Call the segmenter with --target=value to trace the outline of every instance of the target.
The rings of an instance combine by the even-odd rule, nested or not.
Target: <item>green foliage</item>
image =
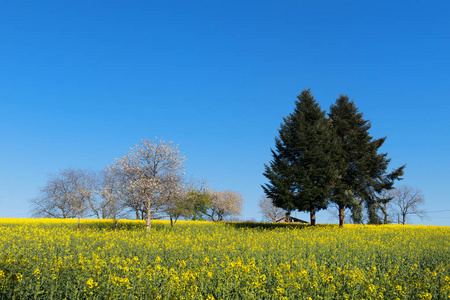
[[[288,211],[297,210],[311,212],[311,224],[315,224],[313,218],[314,211],[327,208],[329,200],[339,207],[339,222],[342,227],[345,218],[344,213],[346,208],[351,209],[353,221],[360,224],[363,220],[363,208],[366,208],[370,224],[387,223],[386,204],[390,199],[386,199],[382,196],[383,192],[392,189],[394,182],[403,176],[405,165],[388,172],[390,160],[385,153],[378,153],[386,138],[375,139],[369,134],[370,122],[364,119],[353,101],[342,94],[330,108],[329,119],[327,119],[309,90],[304,90],[297,98],[295,111],[284,119],[275,142],[275,148],[272,152],[273,159],[265,168],[264,176],[270,181],[262,187],[265,193],[275,205]],[[384,219],[379,218],[379,211],[384,212]]]
[[[188,194],[188,195],[189,200],[190,198],[191,208],[185,216],[189,219],[195,221],[203,221],[203,219],[210,205],[210,196],[206,191],[202,190],[191,190]]]
[[[275,140],[275,150],[272,150],[273,160],[265,168],[264,176],[270,181],[262,187],[265,193],[273,202],[277,206],[289,211],[295,210],[311,212],[311,224],[315,224],[314,214],[316,210],[325,209],[330,195],[335,174],[331,153],[333,146],[333,138],[329,123],[325,117],[325,113],[320,107],[309,90],[304,90],[296,99],[294,112],[287,117],[283,118],[284,122],[279,130],[279,135]]]
[[[352,208],[355,204],[352,199],[361,194],[368,171],[367,167],[369,160],[369,146],[372,139],[368,132],[370,125],[368,121],[363,119],[362,113],[359,113],[353,101],[349,101],[348,97],[342,95],[336,100],[336,104],[331,106],[329,115],[337,142],[337,146],[334,152],[339,174],[339,178],[335,181],[335,185],[332,197],[332,201],[340,207],[345,207]]]
[[[386,153],[378,153],[379,149],[385,141],[386,137],[374,139],[370,136],[369,131],[371,125],[369,121],[363,118],[363,114],[359,112],[354,102],[349,100],[347,96],[341,95],[331,107],[329,115],[337,141],[337,146],[335,149],[335,160],[339,174],[335,183],[335,187],[331,199],[340,208],[350,208],[357,212],[360,208],[361,202],[357,199],[364,199],[364,203],[367,209],[370,224],[381,224],[382,222],[377,213],[379,206],[380,197],[378,197],[384,190],[388,190],[392,188],[395,180],[400,180],[404,172],[405,165],[392,171],[391,173],[387,173],[388,166],[390,162]],[[355,214],[356,221],[360,221],[360,214]]]

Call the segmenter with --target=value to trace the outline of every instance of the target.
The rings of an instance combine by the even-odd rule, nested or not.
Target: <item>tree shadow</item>
[[[273,223],[251,222],[224,222],[225,225],[233,227],[239,229],[246,229],[265,230],[288,229],[296,229],[300,230],[300,229],[324,227],[334,227],[334,225],[328,224],[319,224],[315,226],[311,226],[310,223]]]

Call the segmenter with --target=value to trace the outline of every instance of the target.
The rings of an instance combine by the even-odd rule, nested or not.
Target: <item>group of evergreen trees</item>
[[[288,116],[284,118],[279,131],[279,136],[275,138],[275,150],[271,150],[274,159],[265,167],[264,175],[270,182],[262,186],[267,197],[271,198],[274,205],[282,208],[289,212],[296,210],[310,212],[311,224],[315,225],[315,215],[316,211],[327,208],[330,203],[335,203],[339,209],[339,221],[340,227],[344,225],[346,207],[352,211],[352,219],[358,223],[362,222],[363,213],[363,206],[367,209],[369,223],[380,223],[377,211],[378,203],[391,200],[382,198],[383,192],[392,188],[395,180],[400,180],[404,172],[405,165],[388,172],[389,159],[386,153],[378,153],[386,138],[373,139],[368,132],[371,126],[369,121],[363,119],[363,115],[347,96],[341,95],[331,107],[328,117],[315,100],[309,89],[303,91],[297,98],[295,110]]]

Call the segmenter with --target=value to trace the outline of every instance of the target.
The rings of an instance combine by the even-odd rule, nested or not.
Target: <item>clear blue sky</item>
[[[228,189],[241,192],[245,198],[244,219],[261,219],[257,205],[262,190],[264,165],[271,159],[270,150],[283,117],[293,111],[295,98],[302,90],[309,87],[324,110],[342,93],[349,95],[372,124],[373,137],[388,137],[381,151],[390,153],[392,168],[407,163],[404,183],[422,189],[426,200],[425,209],[431,211],[450,210],[449,182],[450,154],[450,22],[448,1],[147,1],[80,1],[1,1],[0,6],[0,217],[29,217],[29,201],[46,182],[48,173],[56,173],[65,167],[101,169],[126,152],[143,138],[159,137],[174,141],[188,158],[187,173],[206,180],[217,189]],[[425,224],[450,225],[450,211],[431,214]],[[318,213],[318,223],[334,221],[327,212]]]

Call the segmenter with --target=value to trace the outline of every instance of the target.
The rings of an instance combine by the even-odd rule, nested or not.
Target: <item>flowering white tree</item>
[[[184,173],[184,164],[185,158],[178,149],[178,146],[172,143],[157,139],[153,140],[144,139],[127,154],[120,158],[116,159],[116,163],[113,167],[116,173],[121,177],[122,189],[134,200],[136,204],[141,206],[145,215],[147,231],[151,230],[151,221],[154,215],[168,202],[175,191],[174,189],[181,180]]]
[[[223,221],[225,217],[236,215],[240,215],[242,210],[243,200],[244,202],[242,195],[239,193],[227,190],[220,192],[212,190],[208,192],[209,199],[208,200],[208,208],[205,214],[211,221]]]

